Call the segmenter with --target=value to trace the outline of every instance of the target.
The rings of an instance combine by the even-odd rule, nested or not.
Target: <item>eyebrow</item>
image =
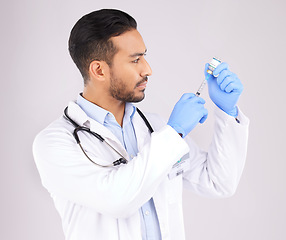
[[[140,53],[135,53],[130,55],[129,57],[133,58],[136,57],[145,55],[147,51],[147,48],[144,52]]]

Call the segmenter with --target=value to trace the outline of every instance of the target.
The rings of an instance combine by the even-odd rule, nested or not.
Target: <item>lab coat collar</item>
[[[79,125],[81,126],[86,125],[84,126],[89,125],[89,118],[85,112],[81,109],[79,105],[78,105],[74,102],[70,102],[68,105],[68,111],[67,109],[68,114],[72,119],[74,121]]]

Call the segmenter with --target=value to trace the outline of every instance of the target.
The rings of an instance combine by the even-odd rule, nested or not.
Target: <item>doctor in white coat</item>
[[[67,240],[133,240],[146,239],[185,240],[182,205],[182,192],[183,186],[199,194],[214,197],[228,197],[234,194],[244,167],[246,156],[248,132],[248,120],[236,105],[242,90],[242,84],[235,74],[230,71],[226,63],[220,64],[208,80],[210,97],[217,106],[215,117],[215,127],[213,140],[207,153],[203,151],[186,135],[199,123],[203,123],[207,116],[207,111],[204,107],[204,100],[191,93],[185,93],[176,104],[167,123],[155,114],[145,114],[154,131],[150,130],[132,103],[143,100],[145,87],[152,72],[145,58],[146,47],[140,34],[136,29],[136,22],[130,15],[118,10],[103,9],[83,16],[72,29],[69,41],[69,51],[84,80],[84,90],[75,101],[70,102],[66,113],[68,117],[62,116],[38,134],[33,145],[34,158],[44,186],[49,191],[62,220],[64,233]],[[88,132],[78,131],[82,150],[74,137],[74,121],[76,125],[84,127],[100,135],[115,151]],[[112,164],[118,158],[125,158],[129,163],[108,167],[101,167]]]

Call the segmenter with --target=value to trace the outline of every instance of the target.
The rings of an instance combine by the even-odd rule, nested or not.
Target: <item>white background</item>
[[[286,221],[286,178],[285,173],[286,167],[284,151],[285,145],[285,83],[286,3],[282,0],[262,1],[250,0],[220,0],[216,1],[206,0],[147,1],[49,0],[11,0],[7,1],[1,0],[0,28],[1,72],[1,108],[0,239],[11,240],[21,239],[28,240],[64,240],[59,216],[47,191],[42,187],[32,154],[32,142],[37,133],[60,115],[69,101],[75,99],[83,87],[81,77],[67,52],[67,42],[71,28],[82,15],[101,8],[118,8],[131,14],[138,21],[138,28],[144,39],[148,49],[148,60],[153,70],[146,93],[146,99],[138,105],[144,111],[157,112],[167,118],[176,102],[184,92],[195,92],[203,79],[204,64],[216,56],[227,62],[243,82],[245,89],[238,104],[251,121],[248,156],[244,172],[236,194],[230,199],[207,199],[188,192],[184,192],[184,211],[187,240],[254,240],[279,240],[286,239],[285,227]],[[203,149],[207,149],[211,139],[213,127],[213,106],[205,89],[202,96],[207,102],[206,106],[209,110],[209,117],[206,122],[193,130],[190,134]]]

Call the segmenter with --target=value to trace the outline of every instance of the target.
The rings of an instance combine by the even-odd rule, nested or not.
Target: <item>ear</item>
[[[99,61],[95,60],[91,62],[89,68],[89,72],[91,79],[95,79],[100,81],[104,81],[106,78],[108,74],[109,66],[103,61]]]

